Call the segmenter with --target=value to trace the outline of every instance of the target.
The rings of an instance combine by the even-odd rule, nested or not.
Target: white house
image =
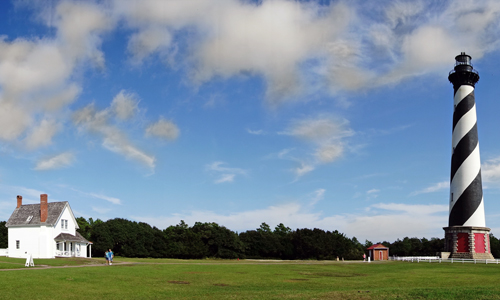
[[[17,206],[5,226],[8,227],[8,257],[14,257],[25,258],[27,254],[31,254],[33,258],[55,258],[56,256],[69,257],[85,257],[90,256],[91,244],[75,230],[79,228],[68,201],[48,203],[46,193],[40,196],[40,204],[34,204],[22,205],[22,197],[17,195]]]

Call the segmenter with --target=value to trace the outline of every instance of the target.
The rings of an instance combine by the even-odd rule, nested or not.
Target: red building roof
[[[390,248],[386,247],[382,244],[375,244],[373,245],[368,248],[367,249],[367,250],[380,249],[388,249]]]

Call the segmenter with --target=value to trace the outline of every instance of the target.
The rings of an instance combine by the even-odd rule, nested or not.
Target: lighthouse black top
[[[462,85],[470,85],[474,87],[477,82],[478,82],[479,78],[477,71],[473,69],[471,62],[471,56],[464,53],[466,52],[461,52],[461,54],[455,57],[456,63],[454,69],[450,73],[448,77],[449,81],[453,84],[455,92]]]

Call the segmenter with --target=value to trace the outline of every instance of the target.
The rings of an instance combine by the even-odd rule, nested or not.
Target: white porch
[[[56,247],[55,256],[58,257],[91,257],[91,243],[85,243],[69,241],[56,241]]]

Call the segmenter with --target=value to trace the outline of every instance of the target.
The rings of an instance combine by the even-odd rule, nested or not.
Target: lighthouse
[[[456,63],[448,78],[453,85],[454,93],[454,105],[452,135],[452,149],[450,183],[449,212],[449,220],[448,227],[444,227],[445,233],[445,251],[450,253],[450,258],[493,259],[490,248],[489,235],[490,229],[486,227],[481,175],[481,167],[477,126],[476,108],[474,90],[479,79],[479,75],[472,65],[470,56],[463,52],[455,57]]]

